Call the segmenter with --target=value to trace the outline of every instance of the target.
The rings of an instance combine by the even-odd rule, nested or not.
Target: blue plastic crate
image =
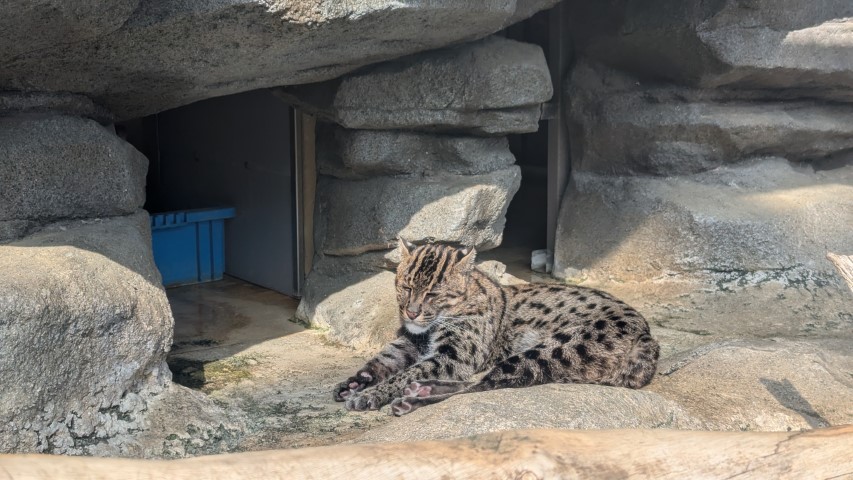
[[[164,286],[184,285],[222,279],[224,271],[224,220],[235,216],[235,208],[215,208],[151,214],[152,245],[155,262],[162,276]]]

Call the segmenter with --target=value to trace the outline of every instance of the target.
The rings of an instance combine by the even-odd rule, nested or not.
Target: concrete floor
[[[232,356],[255,344],[301,332],[305,329],[293,322],[298,300],[258,286],[230,277],[226,277],[221,281],[168,289],[167,292],[175,319],[173,355],[186,355],[203,352],[216,357]]]
[[[222,281],[168,289],[167,294],[171,302],[175,319],[175,336],[169,362],[176,382],[204,392],[227,410],[245,412],[250,430],[239,446],[241,450],[301,447],[335,444],[356,438],[369,428],[383,424],[393,418],[381,412],[348,413],[332,400],[331,393],[333,386],[355,372],[366,360],[349,349],[328,343],[322,333],[293,323],[298,300],[231,278]]]

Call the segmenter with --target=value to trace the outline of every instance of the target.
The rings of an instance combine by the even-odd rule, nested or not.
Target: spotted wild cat
[[[437,244],[416,246],[400,240],[401,259],[395,281],[402,325],[397,338],[353,376],[336,387],[333,396],[350,410],[376,409],[391,402],[394,415],[403,415],[419,407],[441,401],[456,394],[511,387],[523,387],[547,383],[585,383],[640,388],[649,383],[655,372],[660,347],[650,334],[647,322],[637,311],[606,293],[592,289],[566,285],[540,284],[502,286],[474,266],[476,251]],[[488,372],[478,381],[470,381],[477,373]]]

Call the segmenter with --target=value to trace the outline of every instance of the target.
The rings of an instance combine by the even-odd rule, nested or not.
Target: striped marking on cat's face
[[[476,252],[472,249],[459,249],[443,244],[431,244],[416,247],[401,241],[400,245],[401,261],[397,268],[396,286],[401,319],[408,330],[415,334],[425,332],[436,318],[446,313],[463,300],[465,279],[467,273],[473,265]]]

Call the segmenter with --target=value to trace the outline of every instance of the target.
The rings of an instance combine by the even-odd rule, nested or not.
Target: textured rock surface
[[[6,0],[0,7],[0,65],[23,55],[43,54],[45,50],[68,44],[82,42],[100,37],[119,29],[139,4],[141,0],[80,0],[73,2],[61,0]]]
[[[689,415],[702,421],[708,430],[727,430],[787,431],[853,423],[853,349],[849,340],[824,339],[800,341],[780,340],[732,342],[701,347],[685,357],[671,360],[660,369],[662,374],[647,388],[682,406]]]
[[[370,176],[407,174],[432,175],[444,172],[456,174],[481,174],[509,167],[515,161],[505,137],[478,137],[384,130],[348,130],[322,123],[317,137],[321,139],[317,144],[317,160],[320,173],[341,178],[362,178]]]
[[[24,113],[39,113],[49,115],[57,115],[80,116],[94,119],[103,123],[111,122],[113,118],[112,114],[102,107],[96,104],[90,99],[82,95],[63,93],[25,92],[0,92],[0,114],[7,116]]]
[[[766,161],[722,168],[699,175],[666,178],[640,177],[612,177],[586,173],[576,174],[562,207],[555,258],[555,275],[607,289],[640,309],[653,323],[680,330],[714,334],[772,336],[822,333],[849,335],[853,321],[853,306],[845,286],[824,257],[827,251],[853,251],[849,225],[853,224],[853,169],[847,167],[813,173],[808,169],[797,170],[783,160]]]
[[[144,190],[147,160],[143,155],[108,129],[91,120],[59,115],[22,115],[0,118],[0,221],[7,225],[14,223],[31,227],[58,219],[122,215],[133,213],[144,204]],[[4,233],[0,230],[0,240],[20,235],[25,228]]]
[[[474,394],[458,395],[435,405],[420,409],[389,424],[371,431],[359,438],[358,442],[395,442],[453,438],[511,429],[528,428],[599,429],[630,428],[669,428],[692,429],[700,428],[702,424],[691,418],[681,407],[657,394],[647,391],[589,385],[548,385],[519,389],[504,389]]]
[[[372,355],[394,338],[399,325],[399,312],[394,287],[394,272],[374,268],[370,265],[352,266],[353,261],[362,260],[333,257],[326,257],[315,264],[307,279],[296,317],[305,323],[328,331],[328,337],[335,341]]]
[[[423,408],[363,435],[357,442],[396,442],[452,438],[510,429],[531,428],[607,429],[618,428],[654,428],[761,431],[787,431],[853,423],[853,350],[847,340],[823,339],[819,340],[798,340],[732,341],[702,346],[685,355],[662,361],[657,378],[645,389],[637,390],[589,385],[547,385],[521,389],[507,389],[455,396],[444,402]]]
[[[144,116],[205,98],[265,87],[329,80],[361,66],[488,35],[503,28],[507,24],[556,3],[552,0],[474,0],[406,1],[372,0],[353,2],[330,0],[270,1],[257,0],[172,2],[124,0],[119,2],[89,0],[66,7],[66,2],[43,0],[36,3],[16,0],[0,8],[0,90],[12,90],[79,93],[92,97],[123,119]],[[28,34],[37,27],[40,35]]]
[[[698,0],[647,2],[641,0],[590,2],[574,0],[569,3],[573,20],[569,29],[573,33],[577,47],[585,56],[624,70],[634,72],[650,80],[666,79],[705,87],[724,86],[749,89],[760,88],[773,89],[776,96],[806,96],[853,100],[853,4],[845,0],[818,0],[805,7],[795,0],[758,0],[750,2],[731,0],[704,2]]]
[[[538,129],[541,103],[548,101],[553,93],[548,67],[540,46],[491,36],[481,41],[419,54],[378,65],[327,84],[291,87],[279,90],[281,95],[315,110],[345,127],[353,129],[411,129],[468,131],[480,134],[499,134],[533,132]]]
[[[573,146],[572,158],[574,171],[593,171],[603,173],[649,173],[657,175],[673,175],[698,172],[756,157],[778,156],[793,161],[814,163],[820,165],[853,159],[853,106],[807,100],[795,101],[761,100],[741,94],[676,87],[638,85],[634,78],[582,64],[573,71],[573,80],[566,86],[572,101],[567,113],[571,119]]]
[[[411,241],[433,238],[442,241],[457,242],[489,249],[500,244],[504,227],[506,208],[519,186],[520,176],[518,167],[512,167],[481,175],[443,175],[424,177],[381,177],[364,180],[339,180],[324,176],[318,184],[318,201],[320,216],[316,219],[315,240],[318,250],[328,255],[353,255],[375,250],[385,250],[395,245],[398,234]]]
[[[142,420],[137,430],[115,436],[108,441],[91,447],[87,453],[99,456],[145,458],[175,458],[226,453],[239,449],[238,443],[250,429],[244,412],[231,408],[225,408],[206,395],[172,382],[159,394],[148,399]]]
[[[142,428],[148,399],[166,387],[171,377],[165,363],[166,353],[171,343],[172,315],[151,255],[147,214],[103,220],[87,220],[53,225],[19,241],[0,245],[0,370],[4,385],[0,400],[0,451],[9,452],[91,453],[115,436],[134,432]]]

